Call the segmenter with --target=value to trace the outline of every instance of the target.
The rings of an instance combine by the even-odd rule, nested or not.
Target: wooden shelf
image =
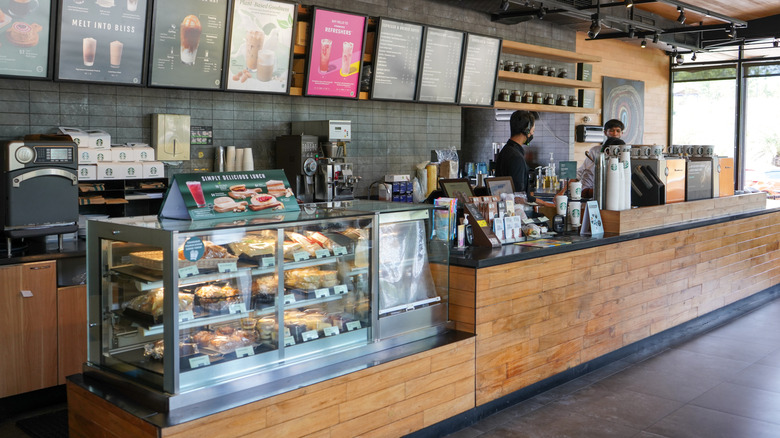
[[[586,62],[590,63],[601,62],[601,57],[592,55],[588,55],[557,49],[523,43],[513,41],[503,40],[502,52],[515,55],[542,58],[556,61],[576,63],[581,62]]]
[[[594,108],[586,108],[566,106],[535,104],[517,103],[511,102],[496,101],[493,107],[497,109],[520,110],[554,113],[579,113],[592,114],[597,112],[598,110]]]
[[[499,71],[498,79],[501,80],[538,85],[562,87],[576,89],[582,89],[586,88],[593,89],[600,89],[601,85],[596,82],[575,80],[573,79],[545,76],[533,74],[520,73],[504,71]]]

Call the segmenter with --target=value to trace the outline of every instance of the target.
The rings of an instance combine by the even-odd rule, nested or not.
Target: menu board
[[[307,77],[305,91],[305,95],[351,98],[355,99],[359,96],[358,92],[363,52],[363,47],[367,20],[365,16],[351,14],[315,8],[312,24]]]
[[[415,99],[417,85],[423,29],[422,25],[407,23],[385,19],[380,19],[378,30],[378,39],[374,65],[375,69],[372,80],[371,99],[385,99],[411,101]]]
[[[456,103],[461,66],[462,55],[464,40],[464,33],[456,31],[438,28],[428,27],[425,32],[425,40],[423,49],[422,64],[420,71],[420,83],[417,100],[421,102],[442,103]]]
[[[150,76],[149,85],[189,88],[210,89],[221,89],[223,57],[225,43],[226,23],[228,0],[167,0],[155,2],[155,7],[151,40],[152,50],[149,67]]]
[[[501,45],[501,39],[472,34],[468,34],[462,71],[460,89],[458,102],[463,105],[484,106],[492,106],[494,101],[494,94],[498,71],[498,64]]]
[[[229,60],[226,82],[227,89],[287,94],[289,88],[290,66],[292,51],[293,31],[295,20],[296,5],[291,3],[263,0],[243,0],[234,3],[231,22]]]
[[[0,3],[0,29],[2,33],[0,37],[0,75],[43,78],[49,77],[48,61],[50,56],[49,47],[52,6],[49,0],[22,1],[9,0]]]
[[[142,85],[143,81],[144,53],[146,32],[147,0],[62,0],[59,23],[59,43],[57,53],[57,78],[63,80],[72,80]]]

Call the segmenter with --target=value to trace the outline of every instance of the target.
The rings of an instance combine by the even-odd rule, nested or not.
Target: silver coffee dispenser
[[[324,121],[306,121],[292,122],[292,130],[294,134],[300,133],[306,136],[316,136],[319,142],[319,154],[317,160],[317,169],[314,175],[314,201],[326,201],[349,200],[354,198],[354,190],[360,178],[354,174],[353,164],[347,161],[347,146],[351,139],[351,121],[345,120],[326,120]]]

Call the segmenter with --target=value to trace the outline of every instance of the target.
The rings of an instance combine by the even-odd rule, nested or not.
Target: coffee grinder
[[[326,120],[324,121],[301,121],[292,123],[292,132],[304,134],[308,136],[316,136],[319,142],[320,153],[317,159],[317,169],[314,175],[314,201],[327,201],[350,200],[354,198],[354,190],[360,177],[355,176],[352,164],[345,159],[347,145],[351,140],[351,121],[345,120]]]
[[[283,169],[297,198],[303,202],[314,202],[315,178],[318,168],[319,149],[317,136],[300,135],[288,135],[277,137],[276,142],[276,167]]]

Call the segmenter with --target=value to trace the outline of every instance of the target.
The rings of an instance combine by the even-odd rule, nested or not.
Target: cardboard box
[[[89,147],[100,149],[106,149],[110,148],[111,144],[111,136],[107,132],[99,130],[93,130],[91,131],[86,131],[89,135]]]
[[[156,161],[149,162],[142,162],[143,170],[142,174],[143,178],[165,178],[164,165],[162,162]]]
[[[138,179],[143,178],[143,170],[144,172],[143,163],[138,162],[133,163],[123,163],[120,165],[124,166],[125,179]]]
[[[101,149],[87,148],[94,153],[96,158],[96,162],[109,162],[113,161],[112,153],[110,149]]]
[[[137,161],[148,162],[155,161],[155,152],[153,147],[147,146],[135,146],[130,149],[133,149],[135,153],[135,160]]]
[[[304,21],[298,21],[297,23],[295,43],[297,45],[306,46],[308,43],[308,36],[309,24]]]
[[[134,149],[130,147],[124,146],[115,146],[110,149],[112,161],[117,162],[136,162],[136,153]]]
[[[76,145],[80,148],[85,147],[89,147],[89,137],[90,137],[88,133],[78,128],[64,127],[59,127],[59,129],[62,134],[69,135]]]
[[[97,165],[78,165],[78,181],[88,181],[97,179]]]
[[[103,180],[114,179],[125,179],[125,170],[124,166],[118,163],[112,162],[106,162],[97,164],[97,179]]]
[[[77,159],[77,164],[95,164],[98,162],[97,157],[97,150],[92,148],[85,147],[81,147],[77,149],[78,156]]]

